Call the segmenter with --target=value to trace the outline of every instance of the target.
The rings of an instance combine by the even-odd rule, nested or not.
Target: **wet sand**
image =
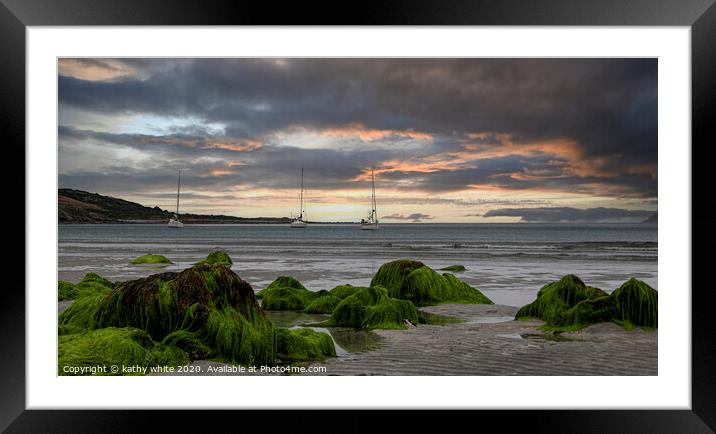
[[[465,305],[443,305],[422,309],[432,313],[457,316],[468,322],[441,326],[423,325],[407,330],[384,330],[376,331],[384,340],[384,345],[379,349],[342,358],[329,360],[321,365],[326,366],[328,375],[468,375],[472,376],[491,375],[658,375],[657,345],[659,332],[626,331],[614,324],[606,323],[591,326],[580,332],[555,335],[537,329],[543,323],[538,320],[514,321],[490,323],[489,319],[515,313],[517,309],[509,306]]]
[[[351,352],[309,366],[325,366],[327,372],[313,375],[466,375],[472,376],[495,375],[531,375],[538,376],[561,375],[658,375],[658,331],[646,332],[638,329],[628,332],[613,323],[596,324],[579,332],[556,334],[539,330],[540,320],[514,321],[515,307],[498,305],[445,305],[420,308],[428,313],[458,317],[466,322],[441,325],[421,324],[407,330],[375,330],[375,334],[381,338],[380,347],[362,352]],[[242,375],[239,373],[206,373],[209,365],[215,369],[227,365],[208,361],[193,361],[190,366],[200,367],[201,373],[184,373],[172,375]]]

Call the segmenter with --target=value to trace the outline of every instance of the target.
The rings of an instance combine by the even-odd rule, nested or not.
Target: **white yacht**
[[[362,230],[378,230],[379,224],[377,216],[376,203],[375,187],[374,172],[372,168],[371,172],[372,184],[372,197],[371,202],[372,208],[368,215],[366,219],[361,219],[361,223],[360,226]]]
[[[307,228],[307,223],[304,219],[304,212],[305,214],[304,205],[304,194],[303,171],[303,167],[301,170],[301,183],[299,199],[300,203],[298,216],[294,218],[291,222],[290,227],[293,228]]]
[[[173,216],[168,223],[168,228],[181,228],[185,225],[179,220],[179,204],[180,182],[180,168],[178,174],[177,198],[176,207],[176,211]]]

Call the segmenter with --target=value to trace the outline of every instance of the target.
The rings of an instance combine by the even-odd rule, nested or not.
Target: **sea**
[[[373,275],[383,263],[398,259],[416,259],[437,270],[450,265],[463,265],[467,270],[453,274],[480,290],[498,304],[521,306],[533,301],[540,287],[567,274],[576,274],[587,284],[611,292],[631,277],[640,279],[657,289],[658,230],[656,225],[642,224],[410,224],[382,224],[378,231],[363,231],[356,225],[334,224],[312,224],[303,229],[291,228],[287,225],[198,225],[187,225],[177,230],[162,224],[58,224],[58,279],[77,283],[87,272],[95,272],[113,281],[134,279],[161,272],[182,270],[202,259],[213,250],[225,250],[234,261],[233,269],[258,292],[280,275],[292,275],[313,291],[329,289],[339,284],[368,285]],[[165,267],[129,264],[132,259],[147,253],[163,254],[174,263]]]

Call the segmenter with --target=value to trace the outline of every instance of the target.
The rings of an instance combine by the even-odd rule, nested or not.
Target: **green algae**
[[[545,321],[544,330],[569,331],[576,331],[595,323],[604,322],[614,322],[629,331],[639,325],[647,329],[657,328],[658,306],[658,292],[647,284],[634,278],[630,279],[610,294],[598,289],[587,286],[577,276],[568,275],[557,281],[546,285],[540,289],[534,302],[522,307],[516,314],[516,319],[539,318]]]
[[[87,273],[82,280],[77,284],[72,284],[72,283],[60,280],[58,282],[58,301],[73,300],[84,296],[107,292],[113,288],[115,284],[112,282],[94,273]]]
[[[366,287],[358,287],[348,284],[343,285],[339,285],[330,290],[329,293],[333,296],[338,298],[342,300],[351,295]]]
[[[224,307],[223,309],[211,311],[204,328],[196,333],[202,342],[206,342],[215,349],[213,356],[224,357],[236,362],[250,366],[254,365],[273,364],[275,360],[274,328],[271,323],[262,316],[263,321],[251,321],[234,308]]]
[[[196,264],[211,264],[209,265],[217,264],[221,264],[230,267],[233,263],[230,257],[227,252],[221,251],[216,251],[209,253],[205,259]]]
[[[329,294],[327,295],[319,296],[307,305],[304,310],[307,313],[322,313],[331,314],[342,300],[335,296]]]
[[[586,300],[598,298],[609,295],[599,289],[586,286],[576,275],[566,275],[559,280],[548,284],[544,286],[539,290],[535,301],[521,308],[516,314],[516,318],[532,317],[536,317],[543,320],[550,325],[567,325],[571,324],[567,311],[575,306],[580,302]]]
[[[412,302],[405,300],[400,300],[389,297],[387,288],[378,286],[361,289],[354,294],[346,298],[336,307],[327,323],[328,326],[339,326],[366,329],[380,328],[385,329],[399,329],[406,328],[406,320],[413,324],[418,324],[417,312]]]
[[[262,308],[268,310],[302,310],[308,306],[320,294],[308,290],[295,278],[288,276],[280,276],[271,283],[264,289],[256,294],[256,297],[262,300]]]
[[[264,289],[279,287],[286,287],[300,289],[307,289],[302,285],[300,281],[290,276],[279,276]],[[264,291],[259,291],[258,295]]]
[[[449,273],[444,273],[442,276],[447,282],[446,290],[441,302],[444,303],[460,303],[467,304],[471,303],[476,304],[494,304],[493,301],[483,294],[477,289],[473,287]]]
[[[466,271],[466,267],[463,265],[451,265],[439,269],[442,271],[444,271],[459,272]]]
[[[280,276],[272,282],[264,289],[256,293],[256,297],[262,300],[267,290],[275,288],[292,288],[302,290],[306,290],[306,288],[296,279],[290,276]]]
[[[317,332],[308,328],[298,328],[294,329],[276,328],[276,351],[277,357],[284,361],[291,362],[298,361],[319,360],[323,360],[328,357],[336,357],[336,352],[332,337],[325,333]]]
[[[172,264],[172,262],[163,255],[155,254],[146,254],[135,259],[131,261],[131,264],[137,265],[138,264]]]
[[[287,287],[269,287],[261,291],[262,297],[262,301],[261,305],[264,310],[304,310],[317,296],[317,294],[306,289]]]
[[[152,339],[170,344],[186,351],[194,357],[222,357],[247,365],[272,364],[275,357],[273,327],[260,308],[250,285],[224,265],[200,264],[180,272],[161,273],[144,278],[121,283],[107,293],[80,298],[59,316],[60,326],[67,330],[73,327],[96,329],[108,327],[135,327],[146,331]]]
[[[76,286],[68,282],[59,280],[58,283],[58,301],[69,300],[74,300],[79,295],[80,291]]]
[[[614,299],[610,296],[603,296],[592,299],[583,300],[567,311],[564,315],[561,325],[587,326],[594,323],[611,321],[614,317],[615,311],[615,306]]]
[[[615,319],[620,321],[629,323],[633,325],[654,328],[658,327],[658,292],[643,281],[631,278],[614,291],[610,297],[614,299],[615,308],[616,310]]]
[[[373,277],[370,284],[371,287],[380,285],[388,289],[390,297],[399,298],[407,279],[411,272],[425,266],[422,262],[404,259],[405,260],[398,260],[386,263],[382,265]]]
[[[274,327],[287,328],[291,328],[297,326],[308,326],[308,325],[321,323],[326,321],[331,316],[328,314],[313,314],[302,311],[265,311],[267,317],[273,325]]]
[[[460,303],[493,304],[491,300],[475,288],[460,280],[450,273],[440,274],[418,261],[404,260],[397,260],[382,265],[371,281],[371,286],[381,285],[387,288],[391,297],[412,301],[415,306],[426,306],[447,303]]]
[[[81,330],[94,329],[96,324],[95,317],[100,304],[107,294],[99,293],[78,298],[59,315],[58,319],[59,333],[61,334],[74,332]]]
[[[175,367],[185,365],[189,360],[188,355],[183,351],[173,346],[159,344],[153,341],[147,332],[136,328],[120,328],[110,327],[73,334],[61,335],[58,339],[58,375],[80,375],[80,372],[71,372],[71,368],[105,367],[106,371],[96,372],[100,375],[126,375],[122,368],[132,366],[148,367],[161,366],[170,366]],[[118,372],[113,373],[110,366],[118,366]],[[132,372],[135,376],[142,373]]]
[[[79,284],[89,284],[93,283],[110,288],[115,286],[115,284],[107,279],[102,277],[95,273],[91,272],[87,273]]]

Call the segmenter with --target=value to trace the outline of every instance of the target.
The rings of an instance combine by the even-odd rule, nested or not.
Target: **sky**
[[[167,209],[174,208],[179,168],[181,172],[181,212],[256,217],[284,217],[297,213],[301,168],[305,177],[306,217],[311,221],[358,221],[369,213],[371,169],[375,175],[378,215],[381,222],[640,222],[657,210],[657,59],[640,59],[334,58],[241,58],[153,59],[65,58],[58,60],[58,131],[59,187],[85,190]]]

